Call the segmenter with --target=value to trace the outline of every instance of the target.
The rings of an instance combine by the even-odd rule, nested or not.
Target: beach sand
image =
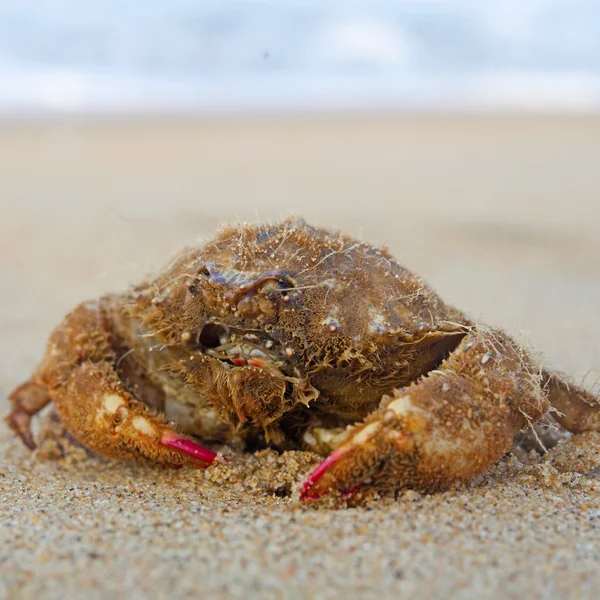
[[[547,363],[597,391],[600,372],[600,174],[600,117],[571,117],[357,115],[353,114],[85,121],[0,122],[0,413],[7,411],[6,394],[32,372],[50,330],[75,303],[127,285],[167,261],[178,247],[210,235],[222,221],[272,219],[297,213],[316,224],[338,227],[372,242],[387,244],[400,261],[423,276],[448,301],[532,344]],[[600,585],[600,434],[587,434],[563,441],[546,455],[513,453],[471,485],[430,497],[409,491],[393,498],[371,498],[361,506],[299,507],[295,486],[317,459],[308,453],[231,455],[231,464],[203,471],[170,470],[97,458],[52,433],[59,425],[49,423],[41,450],[31,455],[0,425],[0,598],[157,598],[161,597],[304,598],[364,597],[425,598],[595,598]],[[65,458],[50,460],[57,443],[64,444]]]

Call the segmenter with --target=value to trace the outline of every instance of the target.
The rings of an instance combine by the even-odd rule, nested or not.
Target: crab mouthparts
[[[263,339],[254,333],[248,333],[234,330],[224,325],[210,323],[205,326],[200,336],[200,343],[204,348],[205,353],[224,362],[228,362],[236,366],[249,366],[257,368],[268,368],[279,369],[285,364],[286,360],[281,360],[277,353],[272,350],[274,343],[272,339]]]

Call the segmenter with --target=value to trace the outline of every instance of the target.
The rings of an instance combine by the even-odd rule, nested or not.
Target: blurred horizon
[[[121,2],[109,0],[100,5],[72,0],[6,0],[0,4],[0,115],[10,115],[248,111],[334,109],[483,110],[487,109],[593,111],[600,109],[600,5],[592,0],[455,0],[449,3],[432,0],[391,3],[386,0],[278,2],[274,0],[232,2],[177,0],[165,3],[156,0]]]

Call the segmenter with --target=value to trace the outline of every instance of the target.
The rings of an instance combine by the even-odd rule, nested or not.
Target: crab
[[[430,492],[467,482],[486,471],[510,449],[515,436],[552,410],[554,418],[570,432],[600,431],[600,401],[593,394],[542,367],[504,331],[480,324],[446,303],[424,281],[399,264],[387,250],[330,230],[313,227],[296,218],[277,224],[227,226],[209,243],[184,249],[159,274],[120,294],[109,295],[78,305],[51,334],[44,357],[31,378],[10,393],[11,410],[6,422],[30,449],[35,448],[30,419],[51,401],[66,429],[84,446],[102,455],[124,459],[146,459],[167,465],[208,467],[227,458],[209,448],[218,444],[249,448],[304,449],[325,457],[300,485],[300,498],[309,502],[327,493],[349,494],[364,484],[391,490],[409,488]]]

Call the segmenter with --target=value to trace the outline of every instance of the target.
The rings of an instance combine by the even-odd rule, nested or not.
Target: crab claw
[[[199,461],[201,467],[206,468],[218,460],[226,461],[225,457],[206,448],[186,437],[182,436],[171,430],[165,430],[162,434],[160,441],[160,445],[171,447],[180,451],[190,456]]]
[[[342,447],[336,450],[313,470],[304,482],[301,490],[300,499],[303,501],[315,500],[319,498],[329,490],[331,482],[328,481],[327,473],[332,465],[339,461],[346,453],[348,450]]]
[[[410,453],[413,447],[412,437],[406,435],[394,428],[388,428],[384,422],[378,419],[357,428],[351,437],[344,442],[328,457],[312,471],[302,485],[300,499],[304,501],[315,500],[332,491],[338,491],[344,499],[350,496],[384,466],[389,456],[394,452]]]
[[[383,397],[379,407],[360,424],[352,428],[344,440],[325,461],[314,470],[304,482],[301,492],[302,501],[315,499],[330,491],[342,493],[363,482],[372,483],[381,489],[399,490],[405,487],[425,491],[445,490],[453,484],[470,481],[503,456],[511,447],[515,435],[525,426],[539,419],[548,408],[548,402],[526,354],[500,331],[474,330],[464,337],[460,344],[439,367],[405,388],[394,390],[392,395]],[[560,395],[561,391],[550,388],[553,397]]]

